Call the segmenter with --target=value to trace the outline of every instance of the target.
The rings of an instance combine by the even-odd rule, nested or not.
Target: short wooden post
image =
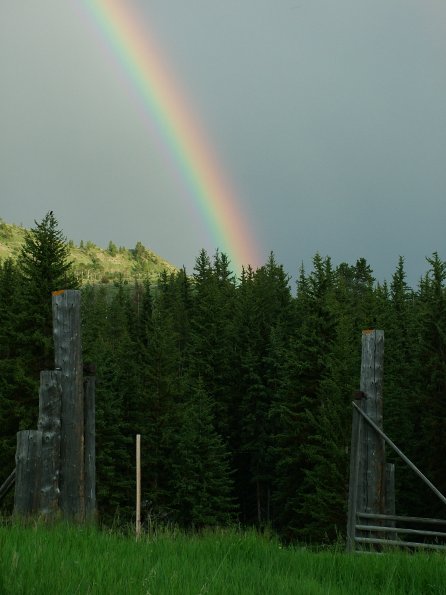
[[[76,290],[66,290],[53,293],[52,301],[53,315],[53,332],[55,356],[55,367],[62,372],[61,445],[60,494],[60,506],[63,516],[68,519],[83,522],[85,515],[84,456],[84,441],[83,380],[80,323],[80,292]]]
[[[395,516],[396,512],[395,499],[395,463],[386,463],[385,466],[385,511],[384,511],[386,515]],[[387,521],[387,526],[395,527],[395,521]],[[396,534],[392,533],[388,534],[388,539],[396,539]]]
[[[59,508],[59,479],[60,457],[60,420],[62,389],[61,383],[62,375],[60,371],[42,371],[40,375],[39,408],[38,428],[42,433],[42,456],[39,512],[49,520],[55,518]]]
[[[89,376],[84,378],[84,420],[85,442],[84,447],[85,451],[85,515],[87,520],[94,521],[96,516],[96,483],[95,422],[95,376]]]
[[[141,435],[137,433],[136,438],[136,538],[139,539],[141,532],[141,452],[140,448],[141,442]]]
[[[383,367],[384,345],[384,330],[365,330],[362,334],[362,352],[360,390],[363,395],[359,406],[375,423],[381,430],[383,426]],[[358,495],[358,510],[362,512],[383,514],[385,507],[385,454],[384,441],[369,424],[364,424],[364,429],[361,450],[361,460],[360,471],[362,475],[363,489]]]
[[[24,430],[17,433],[16,470],[14,507],[14,514],[24,516],[28,516],[36,513],[39,508],[39,494],[41,481],[40,477],[41,467],[42,432],[37,430]]]

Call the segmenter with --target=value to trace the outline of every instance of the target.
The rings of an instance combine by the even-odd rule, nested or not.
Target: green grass
[[[446,593],[446,557],[438,553],[424,554],[389,553],[382,555],[347,555],[342,551],[328,550],[316,552],[301,548],[282,548],[276,539],[259,536],[253,532],[221,531],[189,536],[181,533],[167,533],[143,537],[138,542],[131,536],[87,528],[78,528],[61,525],[53,527],[8,525],[0,526],[0,594],[122,594],[222,594],[258,595],[263,594],[354,595],[421,594]]]

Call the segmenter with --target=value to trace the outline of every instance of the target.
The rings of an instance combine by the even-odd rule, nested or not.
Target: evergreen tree
[[[34,387],[34,383],[28,378],[26,365],[21,356],[22,349],[26,347],[26,341],[18,326],[17,322],[21,314],[21,282],[19,273],[13,261],[9,259],[0,264],[0,467],[1,471],[0,482],[4,480],[15,467],[16,432],[20,429],[25,428],[30,416],[27,405],[27,397]],[[11,499],[3,504],[8,510],[12,503]]]
[[[135,388],[137,379],[134,374],[136,349],[130,335],[128,315],[128,298],[125,286],[121,283],[113,288],[115,293],[112,298],[103,287],[86,289],[83,293],[83,349],[85,361],[92,361],[96,366],[96,444],[97,492],[98,506],[102,522],[110,522],[118,515],[121,522],[130,521],[133,509],[132,502],[134,491],[134,460],[132,444],[135,432],[128,421],[134,411]]]
[[[427,259],[431,267],[421,283],[419,295],[420,301],[420,325],[419,358],[420,406],[418,410],[420,422],[421,438],[419,445],[422,453],[422,468],[425,473],[442,493],[446,493],[446,326],[446,263],[439,258],[438,254],[434,253],[431,258]],[[436,516],[442,515],[444,506],[433,493],[425,490],[424,508],[429,510],[429,515]]]
[[[234,420],[239,430],[239,435],[235,445],[237,456],[234,461],[235,468],[239,469],[237,489],[245,521],[262,525],[272,521],[272,494],[275,472],[272,444],[275,431],[275,420],[272,409],[277,389],[277,368],[282,356],[282,347],[287,342],[292,324],[291,307],[292,301],[289,284],[289,279],[282,266],[277,264],[272,253],[267,263],[254,273],[250,271],[243,274],[237,311],[237,349],[239,374],[237,392],[239,401],[235,406],[239,420]]]
[[[23,316],[21,320],[22,331],[27,335],[28,355],[28,363],[30,373],[37,381],[40,370],[51,369],[53,365],[52,328],[52,309],[51,294],[55,290],[79,288],[79,283],[73,272],[72,263],[68,261],[69,249],[65,238],[52,211],[49,211],[40,223],[35,222],[35,227],[25,233],[24,243],[19,256],[18,263],[22,279],[23,301]]]
[[[179,421],[172,466],[172,477],[171,482],[172,504],[178,524],[188,528],[196,528],[227,525],[234,519],[234,505],[232,499],[232,483],[227,452],[222,439],[215,430],[212,410],[213,405],[199,380],[195,386],[191,386],[186,400],[177,409]]]
[[[216,252],[212,264],[204,249],[197,258],[193,278],[193,304],[190,317],[190,340],[189,367],[191,378],[202,381],[206,392],[214,404],[216,430],[228,445],[231,429],[231,421],[230,400],[231,388],[236,381],[234,377],[234,364],[235,330],[234,326],[235,280],[229,268],[229,262],[226,255]]]
[[[142,451],[143,455],[143,495],[148,504],[148,512],[151,522],[157,523],[173,519],[173,500],[175,496],[170,483],[174,474],[173,467],[175,462],[174,451],[174,443],[181,429],[177,411],[183,400],[184,386],[178,337],[171,314],[164,311],[156,298],[152,308],[152,319],[148,328],[147,345],[144,351],[144,365],[141,371],[144,388],[144,410],[141,414]]]
[[[417,361],[418,355],[416,345],[418,333],[418,318],[416,297],[407,284],[404,266],[404,259],[400,257],[391,281],[389,295],[383,300],[382,325],[385,331],[384,391],[383,401],[384,421],[384,430],[409,458],[414,461],[420,456],[417,442],[420,435],[420,429],[417,419],[419,411],[419,398],[417,386],[418,365]],[[401,459],[390,449],[386,450],[386,459],[395,464],[396,504],[400,514],[417,514],[419,492],[416,488],[418,482],[413,473]],[[417,465],[422,464],[419,459]]]

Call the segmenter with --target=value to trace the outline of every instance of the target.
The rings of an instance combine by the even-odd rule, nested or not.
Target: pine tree
[[[391,281],[390,288],[386,299],[382,300],[383,308],[382,316],[385,339],[384,394],[383,400],[384,430],[411,460],[415,461],[419,456],[419,450],[416,443],[421,431],[417,420],[420,404],[417,386],[418,350],[415,344],[418,333],[418,318],[416,297],[407,284],[404,266],[404,259],[400,257]],[[419,492],[415,487],[419,484],[413,473],[391,449],[387,449],[386,459],[395,464],[396,504],[399,513],[416,515],[418,506]],[[417,464],[422,464],[418,459]]]
[[[237,487],[244,521],[261,525],[271,522],[273,514],[272,507],[272,493],[275,471],[272,443],[275,430],[275,419],[271,412],[277,389],[276,382],[278,362],[282,359],[282,346],[287,342],[292,324],[291,309],[292,302],[288,278],[282,266],[277,264],[272,253],[267,263],[253,274],[249,271],[242,276],[237,312],[237,347],[239,375],[238,384],[239,403],[235,405],[239,420],[235,420],[239,433],[235,448],[237,455],[234,461],[235,468],[239,469]]]
[[[190,340],[189,363],[190,372],[195,380],[201,379],[207,393],[214,403],[214,409],[216,429],[227,445],[230,437],[231,429],[230,395],[231,388],[236,381],[234,377],[234,364],[235,330],[234,326],[235,280],[229,268],[229,262],[226,256],[217,252],[212,263],[204,250],[197,259],[193,277],[193,301],[190,318]]]
[[[113,288],[114,294],[112,298],[104,287],[88,288],[83,291],[83,352],[85,361],[90,361],[96,365],[96,400],[97,498],[102,522],[109,522],[115,519],[117,513],[121,522],[128,522],[131,518],[133,506],[131,504],[134,492],[134,459],[132,448],[134,434],[131,430],[129,418],[133,413],[134,403],[128,401],[134,398],[136,378],[133,373],[136,350],[129,331],[127,286],[120,283]]]
[[[331,352],[336,333],[336,323],[332,305],[334,277],[330,259],[322,259],[317,253],[313,260],[314,269],[308,277],[302,268],[299,276],[296,303],[296,327],[283,359],[279,391],[275,406],[275,414],[278,420],[276,455],[278,461],[275,499],[277,512],[276,523],[279,530],[285,539],[290,540],[307,533],[305,528],[310,519],[306,510],[305,501],[309,494],[309,485],[304,479],[314,469],[315,461],[309,454],[314,441],[314,421],[320,406],[320,392],[322,379],[326,376]]]
[[[21,322],[22,328],[27,337],[28,347],[28,364],[31,375],[37,379],[41,370],[53,368],[52,325],[52,316],[51,293],[56,290],[79,288],[79,283],[73,272],[72,263],[68,260],[69,249],[65,238],[52,211],[49,211],[40,223],[35,222],[35,227],[25,233],[25,239],[19,256],[18,263],[22,278],[23,296],[23,316]]]
[[[426,259],[431,267],[421,283],[419,292],[420,308],[419,314],[420,318],[419,365],[418,371],[420,387],[420,406],[418,411],[420,420],[421,439],[419,445],[422,452],[422,468],[425,473],[442,493],[446,493],[446,326],[446,263],[439,258],[438,254],[434,253],[431,258]],[[429,491],[423,501],[430,512],[429,516],[442,515],[444,507],[433,493]]]
[[[178,409],[177,413],[179,421],[172,466],[172,478],[170,484],[172,496],[172,504],[176,520],[182,527],[197,528],[228,525],[233,521],[235,509],[232,499],[232,481],[229,464],[229,456],[222,439],[215,430],[212,410],[213,405],[202,384],[199,380],[195,386],[191,386],[188,396]]]
[[[27,395],[34,389],[34,384],[27,376],[27,370],[25,362],[21,355],[23,350],[26,346],[26,341],[18,326],[17,322],[21,314],[21,282],[19,272],[13,261],[9,259],[0,264],[0,467],[1,471],[0,482],[4,480],[15,467],[16,432],[23,429],[30,420],[27,406]],[[12,502],[11,498],[4,503],[5,509],[10,509]]]

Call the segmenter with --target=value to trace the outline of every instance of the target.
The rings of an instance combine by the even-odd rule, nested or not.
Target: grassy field
[[[72,528],[62,525],[49,528],[3,524],[0,528],[0,594],[121,594],[125,595],[140,594],[234,594],[247,595],[274,594],[333,595],[435,594],[446,593],[446,556],[437,553],[425,554],[388,553],[381,555],[347,555],[340,550],[310,551],[304,548],[282,548],[275,539],[258,536],[253,532],[222,531],[192,536],[172,533],[144,536],[138,542],[131,536],[109,532],[100,532],[90,528]]]

